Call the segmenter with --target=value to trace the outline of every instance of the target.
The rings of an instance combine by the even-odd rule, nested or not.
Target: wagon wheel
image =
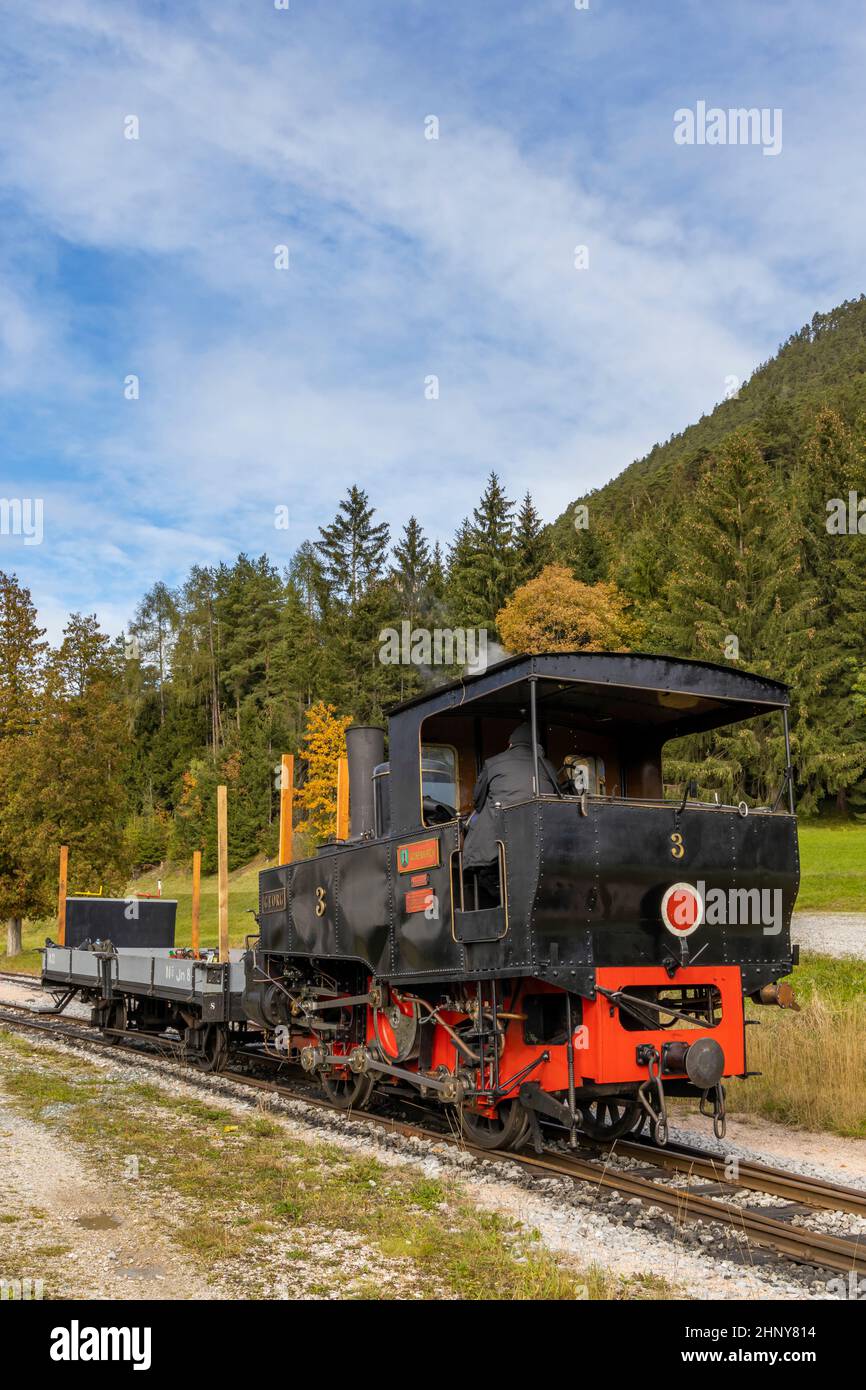
[[[124,1042],[124,1038],[118,1034],[112,1034],[107,1030],[126,1030],[128,1025],[126,1000],[121,999],[112,1003],[106,1014],[106,1019],[102,1029],[113,1045],[118,1046]]]
[[[580,1105],[581,1117],[581,1130],[591,1138],[598,1141],[611,1141],[633,1132],[637,1133],[642,1126],[641,1121],[646,1117],[639,1102],[617,1097],[598,1097]]]
[[[197,1068],[206,1072],[221,1072],[225,1066],[228,1056],[228,1037],[225,1028],[219,1024],[207,1024],[201,1047],[193,1053],[193,1059]]]
[[[459,1114],[462,1133],[467,1143],[482,1149],[517,1149],[525,1142],[529,1131],[529,1117],[525,1109],[517,1099],[501,1102],[494,1117],[485,1116],[461,1106]]]
[[[369,1105],[375,1086],[375,1077],[367,1074],[354,1074],[346,1067],[344,1076],[334,1075],[321,1077],[321,1084],[326,1097],[333,1104],[342,1109],[364,1109]]]

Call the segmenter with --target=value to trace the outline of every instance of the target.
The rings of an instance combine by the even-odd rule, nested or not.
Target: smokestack
[[[384,729],[378,726],[352,725],[346,731],[346,744],[349,770],[350,824],[350,839],[357,839],[374,831],[374,801],[373,772],[375,767],[385,761],[384,744]]]

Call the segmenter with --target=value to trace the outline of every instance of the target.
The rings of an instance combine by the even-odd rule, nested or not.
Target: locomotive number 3
[[[670,837],[671,841],[671,856],[678,860],[683,858],[685,853],[685,848],[681,832],[673,832]]]
[[[325,887],[319,886],[316,890],[316,902],[315,911],[317,916],[320,917],[324,915],[327,909],[327,905],[325,891]]]

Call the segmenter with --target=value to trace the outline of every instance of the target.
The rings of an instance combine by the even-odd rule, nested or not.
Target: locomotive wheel
[[[631,1133],[637,1133],[642,1126],[641,1122],[646,1116],[639,1102],[615,1097],[599,1097],[580,1105],[582,1131],[596,1141],[611,1141]]]
[[[644,1132],[648,1117],[643,1107],[638,1107],[639,1111],[632,1126],[628,1132],[630,1137],[638,1137]]]
[[[347,1069],[345,1076],[321,1076],[321,1083],[325,1096],[335,1105],[343,1109],[364,1109],[369,1105],[375,1086],[375,1079],[373,1075],[355,1074]]]
[[[461,1128],[464,1139],[470,1144],[482,1149],[518,1149],[525,1141],[529,1132],[529,1116],[519,1100],[501,1102],[494,1118],[482,1115],[462,1107],[459,1112]]]

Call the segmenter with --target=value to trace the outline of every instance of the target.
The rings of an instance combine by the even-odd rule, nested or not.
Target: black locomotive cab
[[[471,948],[465,963],[489,970],[531,962],[546,979],[591,993],[594,967],[693,957],[701,949],[712,959],[742,963],[746,991],[758,990],[790,956],[788,927],[799,875],[787,735],[787,690],[778,683],[709,664],[638,655],[568,654],[512,659],[475,678],[405,703],[390,712],[389,833],[399,841],[422,832],[442,844],[436,893],[450,923],[452,943]],[[786,753],[777,792],[765,806],[696,784],[673,785],[665,780],[665,753],[674,740],[769,715],[777,721],[776,738]],[[557,791],[537,790],[521,803],[498,807],[500,901],[491,908],[475,874],[462,871],[461,854],[476,778],[487,760],[502,752],[520,722],[534,726],[537,746],[558,774]],[[675,881],[690,882],[710,901],[709,921],[678,937],[664,930],[660,915],[663,896]],[[746,913],[727,912],[728,897],[739,889],[752,896],[729,900]]]
[[[527,1083],[567,1100],[571,1117],[589,1097],[615,1095],[633,1109],[641,1079],[661,1090],[661,1070],[703,1091],[717,1090],[718,1119],[722,1075],[745,1074],[743,994],[766,1000],[793,965],[788,927],[799,880],[785,686],[729,667],[649,655],[580,653],[516,657],[401,704],[389,711],[387,762],[383,730],[350,730],[350,839],[322,847],[316,857],[261,874],[260,940],[248,959],[246,1002],[251,1016],[269,1029],[298,1014],[311,989],[367,1005],[366,1024],[356,1016],[349,1027],[359,1072],[369,1086],[415,1078],[425,1093],[468,1102],[477,1124],[497,1125],[513,1101],[512,1129],[531,1107]],[[717,759],[696,782],[669,775],[675,741],[769,717],[782,759],[778,787],[761,798],[719,782]],[[507,749],[519,727],[526,747],[525,791],[485,802],[489,860],[481,870],[468,850],[478,775]],[[305,1064],[359,1095],[326,1032],[305,1044]],[[588,1030],[585,1054],[575,1053],[576,1022]],[[508,1041],[488,1071],[497,1036]],[[507,1086],[502,1068],[518,1069]],[[459,1041],[466,1028],[477,1043]]]

